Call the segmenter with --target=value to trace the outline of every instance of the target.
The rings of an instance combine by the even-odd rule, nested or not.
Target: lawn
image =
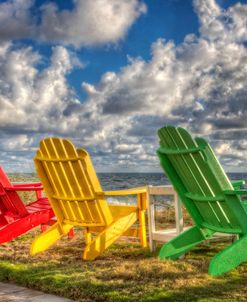
[[[77,228],[75,237],[71,239],[65,237],[52,248],[45,252],[33,257],[29,256],[29,248],[34,236],[39,233],[39,228],[9,243],[0,246],[0,281],[13,283],[59,295],[79,301],[198,301],[202,302],[209,301],[247,301],[247,263],[229,273],[217,278],[210,277],[207,273],[209,262],[212,256],[230,242],[213,242],[198,247],[178,261],[159,261],[156,254],[151,254],[148,249],[143,249],[137,242],[120,240],[106,251],[103,255],[93,262],[82,261],[82,252],[84,247],[82,231]]]

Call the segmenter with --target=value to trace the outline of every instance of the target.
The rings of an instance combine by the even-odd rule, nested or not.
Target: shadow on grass
[[[143,297],[143,301],[152,301],[154,302],[159,301],[163,301],[170,302],[174,301],[178,302],[183,301],[198,301],[202,302],[211,301],[239,301],[247,302],[247,278],[246,271],[244,275],[245,276],[233,278],[230,277],[226,279],[216,279],[212,281],[205,285],[197,286],[187,286],[182,289],[176,290],[171,290],[165,291],[161,289],[158,289],[149,294],[150,296]]]
[[[155,271],[152,273],[152,267],[144,268],[138,267],[131,276],[122,272],[109,273],[109,270],[102,271],[102,266],[97,266],[97,261],[83,264],[83,267],[74,266],[42,265],[33,265],[30,267],[24,264],[12,264],[2,261],[0,264],[0,281],[10,281],[25,286],[56,294],[79,301],[167,301],[247,301],[247,274],[246,265],[243,265],[240,270],[236,270],[220,278],[211,278],[205,274],[197,273],[194,271],[176,271],[172,270],[159,272],[155,263]]]
[[[208,266],[212,256],[225,247],[226,243],[207,246],[200,246],[186,255],[184,259],[176,261],[160,261],[146,249],[141,248],[140,245],[131,243],[115,244],[108,249],[96,261],[81,261],[83,249],[82,241],[77,241],[81,237],[69,240],[69,246],[67,238],[59,242],[56,246],[41,254],[30,258],[28,254],[30,245],[28,241],[16,241],[1,247],[0,252],[0,281],[13,282],[28,287],[70,298],[77,301],[161,301],[196,301],[200,302],[213,301],[247,301],[247,264],[242,265],[230,273],[218,278],[212,278],[207,273]]]

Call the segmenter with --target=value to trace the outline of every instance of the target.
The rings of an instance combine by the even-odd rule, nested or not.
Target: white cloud
[[[64,11],[58,12],[56,6],[51,3],[43,7],[42,22],[40,28],[41,38],[47,41],[55,41],[74,45],[78,47],[84,45],[95,45],[107,43],[115,43],[125,36],[129,28],[140,15],[146,11],[146,6],[136,0],[93,0],[77,0],[75,3],[75,8],[71,11]]]
[[[194,133],[205,135],[210,134],[211,140],[214,145],[214,138],[221,139],[224,147],[224,141],[240,139],[246,134],[247,103],[246,99],[247,91],[247,63],[246,37],[247,29],[247,14],[243,13],[247,10],[247,5],[236,4],[227,10],[222,9],[212,0],[198,0],[193,3],[200,19],[200,36],[187,35],[181,45],[176,46],[171,42],[160,39],[152,45],[152,59],[147,62],[139,58],[130,60],[129,64],[118,73],[107,73],[103,75],[101,81],[96,85],[82,84],[88,95],[88,112],[92,107],[91,114],[95,116],[97,111],[112,122],[104,128],[109,134],[113,132],[111,125],[113,124],[115,129],[120,129],[120,125],[127,125],[118,134],[126,144],[130,138],[128,132],[145,138],[147,129],[150,125],[146,122],[150,119],[157,128],[166,123],[173,123],[190,128]],[[245,152],[238,152],[236,144],[232,144],[228,157],[232,154],[237,154],[242,161],[242,165],[246,165]],[[146,152],[151,152],[149,145],[156,142],[149,136],[148,141],[138,138],[139,143],[144,144]],[[154,138],[156,129],[151,129]]]
[[[64,48],[60,46],[54,48],[50,64],[48,67],[41,71],[37,69],[36,65],[41,59],[40,55],[33,51],[30,47],[14,50],[9,43],[8,48],[3,44],[4,51],[0,52],[5,54],[0,57],[0,105],[1,109],[0,114],[0,121],[1,127],[5,127],[13,130],[19,127],[24,131],[43,131],[55,129],[57,131],[57,121],[62,132],[67,130],[70,126],[78,121],[64,117],[64,111],[77,102],[74,99],[73,91],[69,86],[66,79],[66,75],[73,67],[71,57],[68,51]]]
[[[198,135],[209,136],[211,142],[216,149],[225,165],[236,165],[246,167],[246,152],[245,143],[247,126],[246,122],[247,114],[247,71],[246,26],[247,22],[246,5],[237,4],[226,10],[221,9],[213,0],[196,0],[195,9],[200,19],[200,36],[187,35],[183,43],[177,46],[172,42],[159,39],[151,46],[152,56],[148,62],[140,58],[130,58],[128,65],[122,68],[118,73],[110,72],[105,73],[98,84],[82,83],[88,97],[83,105],[74,100],[73,91],[66,81],[66,76],[74,66],[71,54],[62,46],[54,48],[49,66],[40,72],[35,65],[43,58],[30,48],[15,49],[9,44],[5,44],[0,47],[0,123],[5,134],[3,144],[7,134],[21,135],[25,134],[32,141],[28,146],[34,150],[40,137],[53,134],[71,137],[78,146],[83,146],[89,149],[97,166],[103,168],[107,165],[113,168],[127,166],[131,169],[136,164],[154,170],[160,165],[154,153],[157,146],[156,130],[164,124],[171,123],[188,128]]]
[[[20,38],[34,36],[33,20],[30,13],[30,9],[33,4],[33,0],[10,0],[0,4],[0,40],[18,39]]]
[[[10,151],[21,150],[23,151],[28,149],[32,143],[32,139],[29,139],[28,135],[22,134],[19,135],[13,135],[9,137],[4,140],[4,145],[2,145],[1,149],[3,150]]]
[[[128,30],[138,17],[142,14],[146,12],[146,6],[138,0],[73,0],[74,7],[70,10],[66,9],[60,10],[54,2],[49,2],[41,7],[40,15],[31,16],[31,10],[35,2],[34,0],[10,0],[0,4],[0,40],[7,40],[25,38],[38,39],[53,43],[60,43],[66,45],[73,45],[76,47],[98,45],[109,43],[115,43],[124,38]]]

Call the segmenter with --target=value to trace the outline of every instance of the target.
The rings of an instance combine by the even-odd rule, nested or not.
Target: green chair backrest
[[[239,234],[247,232],[247,215],[238,196],[234,195],[230,197],[224,194],[224,190],[234,190],[228,178],[214,154],[213,150],[205,140],[201,138],[193,139],[189,133],[185,129],[172,126],[165,126],[158,131],[160,142],[160,147],[157,151],[162,166],[173,185],[183,203],[196,224],[201,228],[205,228],[224,233],[234,233]]]

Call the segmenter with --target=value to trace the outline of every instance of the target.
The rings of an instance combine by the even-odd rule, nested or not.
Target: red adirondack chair
[[[39,225],[46,224],[51,224],[55,221],[51,219],[55,217],[53,211],[49,203],[47,198],[42,197],[42,192],[43,188],[41,183],[34,183],[12,184],[11,183],[1,166],[0,167],[0,244],[8,242],[34,228]],[[35,191],[37,200],[26,205],[22,201],[16,191]]]

